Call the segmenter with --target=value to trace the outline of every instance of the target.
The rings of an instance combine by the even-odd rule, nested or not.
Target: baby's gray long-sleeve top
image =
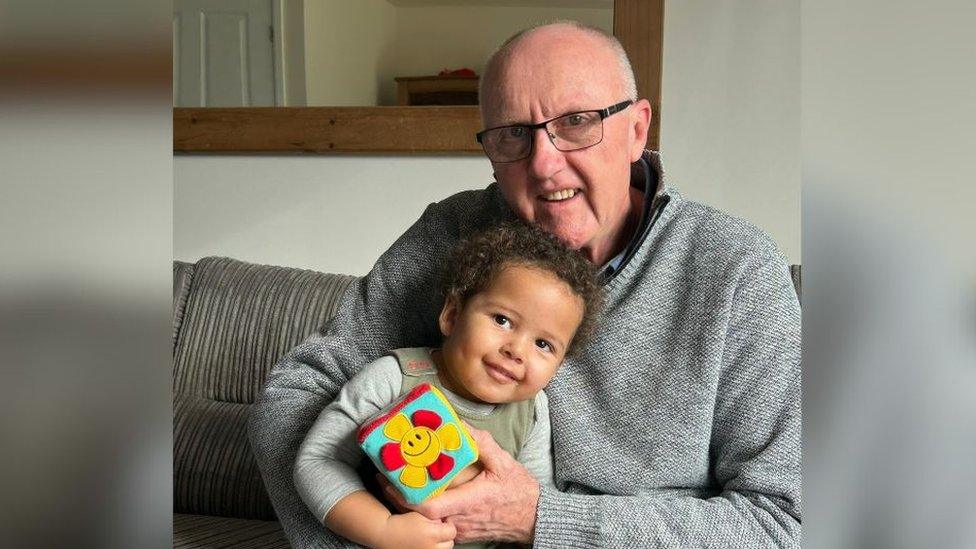
[[[366,456],[357,444],[356,434],[358,427],[368,419],[397,399],[402,385],[402,374],[397,360],[391,356],[384,356],[368,364],[341,389],[336,399],[323,409],[300,447],[294,469],[294,479],[299,495],[315,516],[322,521],[335,504],[344,497],[365,487],[355,469]],[[542,485],[553,486],[549,415],[547,397],[540,391],[535,398],[535,420],[517,458]],[[487,416],[495,409],[495,405],[475,402],[463,398],[447,390],[441,389],[446,398],[462,414],[472,416]]]

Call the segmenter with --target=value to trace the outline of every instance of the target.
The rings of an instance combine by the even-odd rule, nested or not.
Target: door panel
[[[274,59],[272,27],[272,0],[174,0],[174,105],[181,106],[217,107],[246,106],[275,106]]]

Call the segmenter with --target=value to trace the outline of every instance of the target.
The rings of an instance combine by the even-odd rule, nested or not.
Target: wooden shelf
[[[480,117],[477,106],[452,106],[418,107],[261,107],[239,108],[173,108],[174,152],[282,152],[331,153],[367,152],[436,153],[450,152],[481,153],[481,148],[474,135],[480,128]]]

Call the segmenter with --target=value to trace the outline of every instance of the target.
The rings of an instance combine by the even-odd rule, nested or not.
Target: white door
[[[272,21],[272,0],[174,0],[173,35],[173,89],[175,106],[196,107],[275,106],[274,44]]]

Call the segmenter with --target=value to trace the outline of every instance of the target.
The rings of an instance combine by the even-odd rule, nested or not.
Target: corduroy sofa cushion
[[[174,508],[182,513],[267,520],[273,520],[275,515],[247,441],[246,428],[249,405],[216,401],[199,397],[176,397],[174,404]]]
[[[173,541],[174,549],[204,548],[213,549],[227,548],[246,549],[286,549],[290,546],[278,522],[215,517],[196,515],[174,514]]]
[[[268,371],[279,358],[332,317],[344,291],[355,277],[288,268],[252,264],[226,258],[208,257],[192,265],[174,263],[174,512],[178,513],[267,520],[275,518],[245,433],[250,406],[260,391]]]
[[[289,350],[332,317],[341,295],[354,277],[289,268],[251,264],[227,258],[207,257],[195,264],[174,358],[174,393],[196,395],[227,402],[250,403],[254,401],[270,368]]]

